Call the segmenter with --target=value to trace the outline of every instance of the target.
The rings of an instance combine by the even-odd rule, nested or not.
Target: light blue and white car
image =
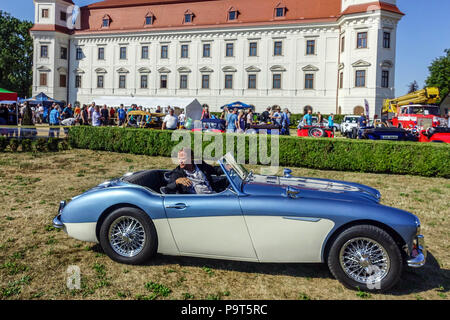
[[[165,194],[166,176],[167,170],[150,170],[129,174],[117,179],[105,182],[67,202],[61,201],[59,212],[52,222],[55,227],[62,228],[70,236],[80,240],[100,243],[105,253],[112,259],[121,263],[139,264],[154,257],[155,253],[254,262],[287,263],[327,263],[333,275],[347,287],[365,290],[389,290],[399,279],[404,265],[419,267],[425,265],[426,251],[418,217],[408,212],[381,205],[379,192],[373,188],[355,183],[321,179],[293,177],[287,168],[284,176],[256,175],[237,164],[229,154],[218,161],[225,174],[214,178],[226,182],[223,189],[214,194]]]

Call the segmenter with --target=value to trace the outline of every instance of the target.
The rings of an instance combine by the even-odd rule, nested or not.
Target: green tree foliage
[[[445,49],[445,55],[435,59],[429,67],[430,74],[426,81],[426,86],[431,87],[438,87],[440,91],[440,95],[441,99],[444,99],[450,91],[450,49]]]
[[[17,92],[22,97],[31,95],[32,77],[33,42],[28,30],[33,26],[33,23],[28,21],[22,21],[9,15],[9,14],[0,10],[0,87]]]

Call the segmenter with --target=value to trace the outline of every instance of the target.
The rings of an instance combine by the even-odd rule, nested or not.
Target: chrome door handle
[[[166,208],[180,209],[184,209],[188,206],[186,204],[182,203],[176,203],[178,204],[171,205],[167,205]]]

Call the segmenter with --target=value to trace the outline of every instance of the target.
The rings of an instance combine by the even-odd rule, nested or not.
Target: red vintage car
[[[304,126],[302,127],[297,129],[297,136],[300,137],[304,137],[323,138],[334,138],[334,128],[325,127],[321,126]]]
[[[450,143],[450,128],[444,127],[432,127],[425,130],[420,131],[419,140],[419,142],[433,142]]]

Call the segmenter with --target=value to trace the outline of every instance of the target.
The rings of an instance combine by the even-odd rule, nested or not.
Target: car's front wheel
[[[128,264],[141,264],[156,254],[158,243],[156,229],[150,217],[144,212],[136,208],[125,207],[117,209],[107,216],[100,227],[99,239],[101,247],[110,258],[118,262]]]
[[[370,225],[356,225],[344,231],[336,238],[331,247],[328,256],[328,265],[331,272],[335,277],[348,288],[369,291],[386,291],[395,285],[400,278],[402,270],[402,258],[399,248],[391,236],[383,230],[377,227]]]

